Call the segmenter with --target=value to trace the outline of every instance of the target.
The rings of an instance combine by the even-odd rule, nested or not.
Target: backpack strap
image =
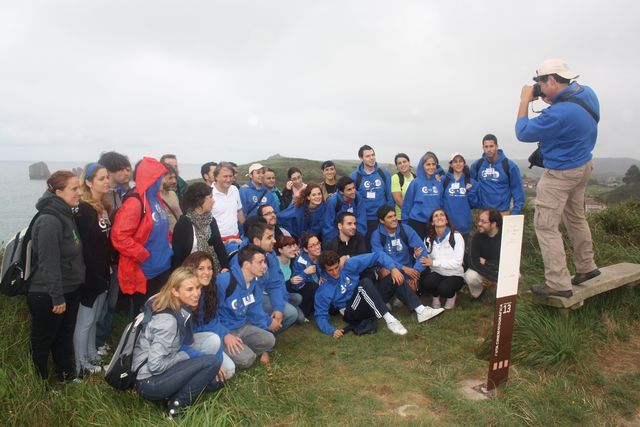
[[[342,207],[343,203],[341,199],[339,198],[337,193],[334,193],[337,195],[333,196],[336,198],[335,211],[336,216],[340,211]]]
[[[588,112],[598,125],[600,119],[599,115],[592,110],[588,105],[581,100],[573,97],[574,95],[583,91],[584,89],[576,82],[576,89],[568,93],[566,93],[559,97],[556,102],[570,102],[576,104],[580,106]]]
[[[400,189],[402,190],[405,180],[405,179],[404,175],[400,172],[397,172],[397,177],[398,175]]]
[[[247,212],[246,216],[248,217],[258,206],[265,195],[267,193],[268,189],[265,188],[265,189],[258,198],[257,200],[251,207]]]
[[[229,270],[230,278],[229,284],[225,291],[225,299],[232,295],[235,290],[237,285],[237,281],[232,272],[230,271]]]

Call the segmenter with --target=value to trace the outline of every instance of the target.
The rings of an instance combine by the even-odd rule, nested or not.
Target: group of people
[[[267,367],[277,336],[295,324],[306,324],[312,315],[319,330],[338,339],[350,331],[359,334],[375,332],[380,318],[393,334],[406,335],[407,329],[391,311],[404,304],[420,324],[455,306],[457,296],[466,283],[473,299],[497,283],[503,215],[520,213],[525,201],[519,168],[499,149],[496,135],[488,134],[482,138],[483,155],[469,166],[461,153],[453,153],[444,169],[433,151],[423,154],[414,172],[406,153],[395,155],[396,173],[392,174],[378,166],[374,149],[366,144],[359,149],[360,166],[349,176],[337,177],[335,163],[323,162],[323,183],[305,183],[301,169],[290,167],[284,190],[277,189],[275,171],[256,162],[248,168],[246,184],[238,181],[239,166],[231,162],[206,162],[201,169],[202,180],[188,185],[180,176],[176,155],[167,154],[157,160],[146,156],[132,169],[128,157],[116,152],[103,153],[98,161],[86,166],[80,179],[68,171],[56,171],[47,181],[48,188],[37,204],[38,216],[33,228],[36,270],[31,279],[28,302],[32,318],[32,358],[42,378],[48,378],[48,355],[51,351],[59,380],[65,381],[102,371],[99,358],[109,353],[108,341],[117,300],[127,300],[131,317],[144,311],[144,328],[134,352],[137,391],[146,399],[165,402],[173,415],[204,391],[220,389],[238,369],[251,366],[257,359]],[[550,133],[543,123],[547,110],[537,119],[518,118],[518,133],[534,139],[536,125]],[[581,259],[589,254],[579,255],[581,272],[573,279],[585,281],[597,274],[595,266]],[[549,78],[542,92],[551,99],[554,74],[537,76]],[[553,160],[553,150],[543,150],[546,165]],[[564,278],[564,272],[550,272],[548,277]],[[475,208],[477,231],[471,236]],[[579,198],[570,196],[573,211]],[[332,315],[344,320],[336,327]]]

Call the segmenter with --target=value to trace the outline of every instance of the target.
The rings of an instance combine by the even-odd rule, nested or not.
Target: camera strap
[[[576,88],[570,92],[562,95],[558,98],[556,102],[569,102],[574,103],[580,106],[588,112],[594,120],[596,124],[599,123],[599,116],[585,103],[581,100],[573,97],[574,95],[583,91],[583,88],[577,83],[575,83]]]

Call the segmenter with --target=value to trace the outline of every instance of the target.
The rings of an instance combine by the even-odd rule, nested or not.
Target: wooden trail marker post
[[[491,356],[487,380],[486,384],[479,385],[474,389],[484,394],[492,394],[497,387],[507,380],[511,353],[511,347],[520,272],[520,264],[524,219],[524,215],[510,215],[503,218],[499,272],[497,284],[493,334],[491,350]]]

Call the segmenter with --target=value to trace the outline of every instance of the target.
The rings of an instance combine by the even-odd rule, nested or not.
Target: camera
[[[545,95],[541,90],[540,85],[537,83],[536,82],[533,86],[533,95],[534,97],[543,98],[545,97]]]

